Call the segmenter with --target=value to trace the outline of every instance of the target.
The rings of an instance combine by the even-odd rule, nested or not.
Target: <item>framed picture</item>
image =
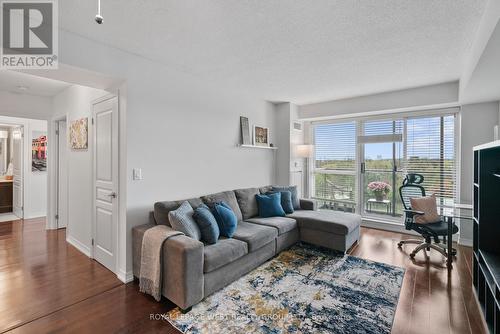
[[[251,145],[250,132],[249,126],[249,122],[247,117],[240,116],[241,137],[241,143],[244,145]]]
[[[269,129],[265,127],[255,126],[254,125],[253,132],[253,137],[254,145],[257,146],[269,146]]]
[[[47,169],[47,136],[45,132],[33,131],[32,136],[32,172],[45,172]]]
[[[77,150],[88,149],[88,118],[81,118],[70,123],[70,128],[69,130],[70,134],[69,138],[70,142],[70,148]]]

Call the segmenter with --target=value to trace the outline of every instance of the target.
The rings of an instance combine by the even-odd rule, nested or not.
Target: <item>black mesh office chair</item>
[[[404,208],[405,216],[405,229],[415,231],[421,235],[425,240],[413,239],[401,240],[398,244],[398,248],[405,244],[418,244],[418,245],[409,256],[413,259],[417,253],[423,249],[430,251],[431,248],[439,252],[446,257],[447,256],[446,243],[446,237],[448,233],[448,224],[442,216],[440,221],[435,223],[425,224],[417,224],[414,218],[418,215],[423,215],[423,212],[412,210],[410,202],[411,198],[425,197],[425,189],[421,184],[425,178],[419,174],[408,174],[403,181],[403,185],[399,189],[399,191]],[[453,222],[452,233],[455,234],[458,232],[458,228]],[[456,255],[456,250],[452,249],[452,255]],[[443,243],[441,243],[440,237],[443,237]]]

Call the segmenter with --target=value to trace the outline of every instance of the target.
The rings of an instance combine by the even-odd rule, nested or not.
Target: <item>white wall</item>
[[[5,91],[0,91],[0,115],[21,118],[45,120],[49,119],[52,112],[52,99],[48,97],[35,96],[26,94],[17,94]]]
[[[33,173],[31,170],[31,162],[33,131],[43,132],[47,132],[47,121],[41,120],[4,116],[0,113],[0,123],[12,124],[17,125],[22,125],[24,129],[24,141],[23,145],[24,153],[23,167],[24,173],[24,193],[23,191],[24,218],[27,219],[47,216],[47,172],[39,172]],[[50,156],[50,139],[48,142],[48,153]],[[37,112],[34,106],[30,113]],[[12,104],[12,110],[15,110],[15,104]]]
[[[304,130],[298,131],[293,129],[293,122],[300,122],[298,115],[298,106],[291,103],[281,103],[276,105],[275,109],[276,115],[276,133],[278,134],[277,143],[279,149],[277,153],[276,170],[276,183],[282,185],[288,185],[292,183],[292,177],[291,173],[302,173],[305,178],[305,168],[304,159],[296,157],[295,146],[304,143]],[[304,180],[302,180],[300,187],[302,190],[302,195],[304,195]]]
[[[92,142],[93,134],[91,124],[92,113],[91,102],[107,94],[107,92],[100,90],[82,86],[74,85],[66,89],[54,97],[53,102],[53,117],[50,123],[52,128],[56,121],[66,117],[68,127],[71,121],[85,117],[89,117],[89,147],[85,150],[74,150],[68,149],[67,155],[68,195],[68,223],[66,236],[68,241],[85,253],[90,255],[92,232],[92,186],[93,182],[92,177],[93,159]],[[55,157],[51,155],[50,166],[55,166]],[[51,168],[51,175],[55,176],[56,168]]]
[[[274,180],[274,154],[272,150],[257,150],[236,148],[236,144],[239,140],[239,115],[247,116],[252,123],[270,127],[272,142],[274,129],[274,108],[272,104],[226,87],[215,87],[209,82],[203,82],[188,74],[178,72],[140,57],[107,47],[65,31],[60,31],[60,62],[70,65],[126,79],[126,127],[119,130],[127,135],[119,142],[126,140],[126,164],[122,164],[120,190],[126,189],[126,233],[127,257],[119,259],[120,271],[131,272],[131,227],[148,222],[148,213],[153,207],[154,201],[180,199],[235,188],[271,184]],[[132,181],[132,168],[143,168],[144,181]],[[81,52],[82,48],[93,52]]]
[[[499,41],[500,35],[500,1],[496,0],[489,0],[476,33],[476,37],[471,46],[460,80],[460,97],[462,103],[483,102],[488,97],[492,100],[498,100],[500,97],[500,92],[498,82],[499,78],[500,58],[500,45]]]
[[[276,144],[278,148],[276,163],[276,184],[281,185],[287,185],[290,181],[290,166],[292,157],[291,154],[291,143],[290,132],[291,122],[290,111],[291,103],[281,103],[276,105],[276,129],[277,139]]]
[[[460,186],[460,203],[472,204],[472,188],[473,166],[473,147],[482,144],[493,141],[494,135],[493,127],[498,124],[499,118],[499,102],[491,102],[485,103],[466,105],[462,106],[461,111],[461,125],[460,140],[461,156],[460,163],[461,167]],[[469,221],[461,224],[460,236],[461,242],[467,243],[471,243],[472,239],[472,225]]]

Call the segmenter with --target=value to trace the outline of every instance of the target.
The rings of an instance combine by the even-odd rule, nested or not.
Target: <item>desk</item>
[[[473,221],[473,217],[471,216],[460,214],[456,214],[455,211],[468,210],[472,210],[472,206],[467,204],[458,204],[458,203],[453,206],[452,212],[444,215],[444,217],[448,225],[447,246],[447,264],[448,268],[452,269],[452,256],[453,258],[452,249],[453,225],[455,224],[454,220],[457,219],[464,220]]]

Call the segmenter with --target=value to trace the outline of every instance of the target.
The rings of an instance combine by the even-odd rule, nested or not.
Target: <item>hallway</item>
[[[40,219],[20,220],[0,223],[0,333],[47,315],[123,284],[115,277],[115,275],[96,262],[88,258],[65,241],[65,229],[45,231],[45,218]]]

